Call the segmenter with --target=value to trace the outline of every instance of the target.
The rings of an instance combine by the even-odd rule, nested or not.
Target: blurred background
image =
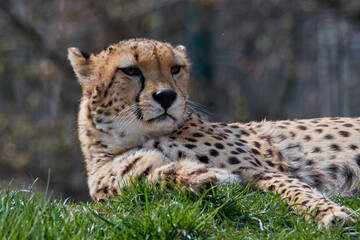
[[[143,37],[185,45],[193,65],[190,89],[192,100],[207,106],[206,110],[214,114],[209,116],[215,121],[247,121],[269,119],[307,118],[329,116],[360,116],[360,1],[356,0],[201,0],[127,0],[119,1],[75,0],[0,0],[0,181],[7,185],[12,181],[11,187],[26,187],[38,179],[36,186],[41,192],[46,187],[49,169],[51,169],[50,191],[53,197],[71,197],[77,201],[89,200],[85,170],[77,136],[76,118],[81,91],[66,57],[67,47],[76,46],[85,51],[97,53],[110,44],[126,38]]]

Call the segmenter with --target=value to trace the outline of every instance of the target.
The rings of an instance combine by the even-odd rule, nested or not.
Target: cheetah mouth
[[[172,116],[168,114],[166,112],[154,118],[148,120],[147,122],[161,122],[166,121],[170,119],[174,121],[176,121],[176,119]]]

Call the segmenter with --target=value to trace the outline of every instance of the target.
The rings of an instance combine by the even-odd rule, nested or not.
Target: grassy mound
[[[280,197],[274,194],[262,193],[258,191],[252,192],[248,189],[240,190],[235,186],[224,186],[204,192],[201,196],[197,196],[184,189],[180,189],[169,192],[165,192],[154,186],[149,186],[144,182],[140,182],[131,187],[125,189],[121,195],[105,204],[87,203],[74,203],[60,199],[53,200],[42,194],[36,193],[31,190],[10,190],[3,188],[0,195],[0,239],[360,239],[360,222],[348,227],[336,226],[329,230],[318,230],[315,223],[306,221],[303,217],[298,216],[297,212],[283,202]],[[348,206],[353,209],[360,209],[360,200],[355,198],[349,199],[337,197],[331,198],[339,204]]]

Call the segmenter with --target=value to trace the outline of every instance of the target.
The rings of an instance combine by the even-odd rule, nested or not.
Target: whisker
[[[128,118],[126,122],[124,122],[122,126],[121,131],[125,130],[128,125],[135,121],[139,126],[140,122],[135,120],[137,120],[136,114],[138,114],[139,110],[140,109],[136,109],[133,113],[134,114],[129,115],[130,117]],[[138,119],[141,120],[141,119],[142,118]]]
[[[185,106],[189,109],[189,110],[193,112],[207,115],[211,116],[214,115],[214,114],[201,107],[194,105],[193,105],[190,103]]]
[[[120,131],[124,131],[129,124],[137,118],[132,114],[131,115],[129,114],[121,123],[120,128],[119,126],[120,130]]]

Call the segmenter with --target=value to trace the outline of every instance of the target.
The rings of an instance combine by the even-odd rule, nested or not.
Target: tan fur
[[[69,48],[69,58],[83,90],[79,113],[79,137],[86,164],[88,175],[88,183],[91,197],[98,201],[112,197],[117,194],[130,178],[147,177],[151,183],[159,181],[164,187],[173,183],[188,186],[194,193],[213,184],[236,182],[243,186],[248,183],[254,183],[254,187],[279,193],[287,201],[303,212],[312,214],[322,228],[336,219],[351,222],[351,210],[339,206],[323,197],[323,194],[339,193],[344,196],[355,196],[359,194],[360,134],[360,118],[330,118],[269,122],[234,123],[230,124],[206,122],[187,108],[187,88],[190,66],[183,46],[173,47],[169,44],[145,39],[130,39],[111,46],[97,55],[85,55],[75,48]],[[153,94],[170,89],[177,96],[166,109]],[[141,74],[130,76],[124,71],[130,67],[140,70]],[[175,66],[181,66],[179,74],[171,71]]]

